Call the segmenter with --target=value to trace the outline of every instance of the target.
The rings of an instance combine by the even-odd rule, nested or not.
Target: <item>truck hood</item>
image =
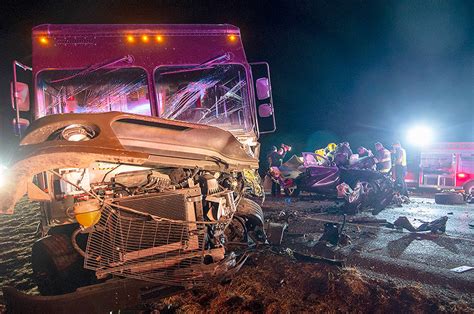
[[[246,148],[229,132],[215,127],[118,112],[91,114],[64,114],[47,116],[36,121],[29,127],[29,131],[21,142],[12,165],[6,173],[8,180],[0,193],[1,200],[0,213],[12,213],[15,203],[27,192],[34,192],[35,187],[31,184],[33,176],[44,171],[62,168],[87,168],[92,162],[100,161],[152,167],[156,166],[193,168],[198,167],[204,170],[232,172],[258,168],[258,159],[246,153]],[[91,140],[74,142],[60,138],[60,132],[70,125],[80,125],[94,131],[95,135]]]

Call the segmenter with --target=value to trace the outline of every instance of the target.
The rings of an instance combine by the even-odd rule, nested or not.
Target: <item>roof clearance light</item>
[[[158,34],[155,38],[156,41],[160,43],[163,42],[163,36],[159,35]]]
[[[132,35],[128,35],[126,38],[127,42],[132,43],[136,42],[135,41],[135,39]]]
[[[44,45],[47,45],[49,42],[48,38],[46,36],[42,36],[39,38],[39,42]]]
[[[149,41],[149,36],[145,35],[141,35],[143,36],[141,38],[143,42],[148,43]]]
[[[233,42],[237,40],[237,36],[232,34],[233,35],[229,35],[228,38],[231,42]]]

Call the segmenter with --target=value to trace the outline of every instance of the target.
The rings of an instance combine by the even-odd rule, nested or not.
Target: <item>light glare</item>
[[[433,138],[433,132],[431,128],[427,126],[423,125],[418,125],[420,126],[415,126],[407,131],[407,139],[410,144],[414,145],[423,146],[428,145],[432,142]]]

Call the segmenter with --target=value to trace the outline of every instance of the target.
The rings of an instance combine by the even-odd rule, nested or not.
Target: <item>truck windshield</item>
[[[116,111],[126,112],[147,115],[151,115],[151,109],[148,91],[147,78],[146,72],[142,69],[138,68],[122,68],[112,69],[100,69],[85,75],[73,76],[81,70],[47,70],[39,73],[37,81],[38,105],[36,116],[39,117],[52,114],[65,113],[86,113]],[[61,79],[65,77],[72,77],[69,79]]]
[[[178,120],[215,126],[235,133],[252,131],[252,122],[245,69],[242,65],[234,64],[211,65],[203,68],[188,68],[180,66],[173,66],[159,67],[155,73],[155,80],[159,117]]]

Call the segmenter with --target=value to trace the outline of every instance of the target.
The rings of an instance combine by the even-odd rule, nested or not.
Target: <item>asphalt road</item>
[[[336,253],[346,259],[346,264],[360,268],[383,276],[397,278],[423,284],[436,285],[470,294],[474,294],[474,269],[463,273],[457,273],[450,270],[455,267],[464,266],[474,266],[474,229],[469,227],[469,222],[474,221],[474,204],[458,205],[441,205],[435,204],[433,199],[427,198],[412,197],[411,202],[400,207],[391,207],[387,208],[374,217],[369,211],[346,217],[349,219],[368,218],[385,219],[389,222],[394,222],[399,216],[406,216],[415,228],[425,221],[432,221],[443,216],[448,216],[445,233],[418,232],[414,233],[409,231],[389,228],[384,224],[378,223],[346,223],[345,233],[351,237],[351,243],[336,249]],[[325,213],[333,207],[335,203],[325,201],[313,200],[307,197],[297,199],[275,198],[268,199],[264,206],[264,211],[269,218],[275,220],[275,216],[290,215],[287,237],[293,237],[304,234],[306,239],[318,239],[323,230],[324,222],[342,222],[341,215]],[[308,241],[305,245],[309,247],[316,242]]]

